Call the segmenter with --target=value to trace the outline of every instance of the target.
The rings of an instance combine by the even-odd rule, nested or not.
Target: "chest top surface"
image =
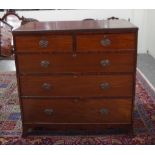
[[[23,25],[17,29],[13,32],[14,34],[22,32],[26,33],[37,32],[51,32],[68,31],[90,31],[105,30],[103,31],[110,30],[115,30],[113,31],[122,30],[129,30],[136,31],[138,28],[136,26],[129,22],[125,20],[82,20],[80,21],[58,21],[40,22],[30,22],[24,25]]]

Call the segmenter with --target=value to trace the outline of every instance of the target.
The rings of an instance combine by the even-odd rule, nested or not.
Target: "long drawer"
[[[129,74],[127,75],[95,75],[75,76],[59,76],[57,75],[53,76],[49,76],[43,75],[45,76],[20,76],[21,91],[21,95],[24,96],[81,96],[85,97],[98,96],[111,97],[115,96],[116,97],[120,97],[125,96],[130,97],[132,96],[133,82],[133,76]]]
[[[44,35],[40,35],[36,34],[38,35],[31,35],[17,36],[15,37],[16,45],[16,52],[37,52],[35,53],[44,52],[51,52],[55,51],[60,52],[68,52],[73,50],[72,40],[72,36],[70,35],[49,35],[51,34]]]
[[[78,54],[75,56],[71,54],[21,54],[17,55],[17,57],[19,65],[19,72],[22,73],[34,73],[32,74],[39,73],[62,73],[81,72],[85,73],[98,72],[133,72],[134,68],[134,53],[133,51],[128,53],[124,52],[120,53],[92,53],[88,54],[84,53],[82,54]],[[28,62],[31,61],[31,63]]]
[[[24,119],[25,124],[26,123],[34,123],[38,124],[47,123],[57,123],[55,124],[62,123],[94,123],[131,123],[132,99],[87,99],[76,101],[76,102],[72,99],[51,99],[53,100],[47,99],[42,100],[36,99],[22,99]]]
[[[136,37],[135,33],[122,33],[118,34],[87,34],[77,35],[77,51],[81,51],[85,52],[90,51],[98,51],[113,50],[117,50],[126,49],[130,50],[132,49],[136,49]]]

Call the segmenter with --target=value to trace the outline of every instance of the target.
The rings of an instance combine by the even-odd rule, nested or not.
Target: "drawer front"
[[[76,96],[81,96],[85,97],[98,96],[105,96],[110,97],[114,96],[118,97],[125,96],[130,97],[132,96],[132,92],[133,84],[132,75],[128,74],[130,75],[100,75],[94,76],[96,75],[80,76],[20,76],[21,90],[21,95],[24,96]]]
[[[59,52],[67,52],[72,51],[72,36],[68,35],[42,35],[44,36],[38,35],[27,35],[23,36],[17,36],[15,37],[16,45],[16,52],[48,52],[52,52],[54,51]]]
[[[132,100],[128,99],[84,99],[80,100],[70,99],[51,99],[53,100],[47,99],[42,100],[36,99],[22,99],[23,106],[24,120],[25,123],[34,123],[38,124],[45,123],[131,123],[131,122]]]
[[[84,52],[91,51],[97,51],[114,50],[129,49],[131,50],[136,49],[136,37],[135,33],[129,33],[125,34],[103,34],[85,35],[78,35],[77,38],[77,51],[86,51]]]
[[[103,53],[99,54],[94,53],[90,54],[82,53],[84,54],[77,54],[76,56],[69,54],[51,54],[53,55],[45,54],[30,54],[32,55],[26,54],[21,54],[17,55],[19,66],[19,72],[22,73],[60,73],[81,72],[85,72],[83,73],[92,72],[133,72],[134,68],[134,52],[128,53],[123,52],[121,53],[116,53],[118,54],[112,53]]]

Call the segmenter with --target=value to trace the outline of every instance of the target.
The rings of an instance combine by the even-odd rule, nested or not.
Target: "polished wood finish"
[[[137,27],[125,20],[117,20],[94,20],[72,21],[44,22],[32,22],[24,25],[17,29],[13,32],[14,36],[16,62],[18,85],[19,94],[22,114],[23,130],[23,135],[26,135],[29,131],[41,128],[53,131],[70,132],[84,131],[86,135],[89,131],[95,133],[99,132],[106,133],[106,130],[116,129],[131,130],[133,123],[133,113],[135,90],[136,58],[137,58]]]
[[[104,72],[108,73],[112,72],[119,73],[130,72],[130,73],[134,71],[134,55],[135,51],[129,52],[127,52],[123,51],[125,52],[114,54],[117,52],[99,53],[89,53],[91,54],[83,53],[79,53],[75,55],[73,54],[56,54],[52,55],[48,54],[21,54],[20,53],[17,57],[19,64],[19,72],[22,74],[26,74],[49,73],[53,74],[54,73],[76,73],[100,73]],[[40,64],[44,61],[48,61],[49,62],[48,66]],[[108,60],[110,64],[103,64],[101,63],[107,60]],[[27,64],[31,59],[32,61],[33,62]]]
[[[16,51],[19,52],[33,52],[33,51],[38,53],[39,52],[45,52],[43,51],[50,52],[55,51],[59,52],[63,51],[64,52],[68,52],[73,50],[72,47],[72,36],[68,35],[63,36],[59,35],[29,35],[27,36],[17,36],[16,39],[17,44],[16,45]],[[47,47],[41,47],[39,44],[39,43],[41,40],[45,40],[49,42],[48,43]]]
[[[22,76],[20,77],[21,85],[21,95],[24,96],[52,96],[50,97],[57,96],[72,96],[70,97],[77,96],[89,97],[93,96],[114,97],[131,97],[132,95],[132,75],[101,75],[95,76],[97,75],[77,76],[76,75],[70,76],[49,76],[43,75],[45,76],[37,76],[37,78],[34,76]],[[104,84],[102,83],[107,83],[109,84],[109,88],[101,88],[101,84]],[[50,87],[49,89],[43,88],[43,86],[45,83],[51,86]]]
[[[90,20],[82,21],[84,20],[78,21],[74,21],[74,20],[72,21],[58,21],[40,22],[33,22],[23,25],[14,31],[14,34],[22,35],[24,34],[41,33],[39,34],[44,33],[42,34],[49,33],[54,33],[61,34],[70,32],[88,33],[88,32],[92,33],[93,32],[100,32],[98,33],[105,32],[113,33],[115,32],[119,33],[126,32],[137,32],[138,28],[136,26],[125,20]]]
[[[48,133],[48,135],[61,135],[59,134],[68,135],[92,135],[93,132],[93,135],[98,135],[102,136],[103,134],[105,135],[109,134],[113,134],[115,131],[115,134],[128,133],[130,134],[131,130],[131,124],[122,123],[116,124],[94,124],[90,123],[84,124],[73,124],[75,123],[66,124],[62,123],[56,124],[42,123],[44,124],[32,123],[24,123],[23,126],[23,132],[25,133],[24,136],[30,135],[29,134],[29,132],[32,136],[33,132],[34,134],[33,130],[43,134]],[[36,136],[36,133],[35,134]]]
[[[102,33],[104,34],[100,34],[80,35],[77,36],[77,51],[101,51],[101,52],[109,50],[119,50],[123,49],[131,50],[135,49],[136,46],[135,41],[135,33],[111,34]],[[110,40],[110,44],[106,46],[105,44],[105,46],[101,44],[101,41],[105,39],[109,39]],[[123,41],[123,45],[122,43]]]
[[[22,99],[23,105],[24,105],[23,109],[25,114],[24,119],[25,123],[35,123],[44,124],[42,123],[57,124],[61,123],[68,124],[73,123],[77,124],[84,123],[84,124],[91,123],[99,124],[100,123],[108,124],[113,123],[113,124],[120,123],[131,123],[131,111],[132,103],[131,99],[78,99],[47,99],[43,100],[35,99]],[[46,113],[46,110],[52,110],[52,112],[50,113]],[[72,109],[72,112],[69,111]]]

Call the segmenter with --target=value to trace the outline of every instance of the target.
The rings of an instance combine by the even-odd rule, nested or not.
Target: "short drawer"
[[[121,34],[93,34],[81,35],[77,35],[77,51],[86,51],[84,52],[91,51],[96,51],[119,50],[126,49],[131,50],[136,49],[136,37],[135,33],[123,33]]]
[[[22,36],[16,36],[15,38],[16,48],[16,52],[49,52],[67,52],[72,51],[72,36],[70,35],[26,35]]]
[[[46,96],[50,97],[59,96],[81,96],[86,97],[99,96],[112,97],[110,96],[119,97],[123,96],[131,97],[132,95],[133,83],[133,76],[129,74],[130,75],[100,75],[94,76],[96,75],[75,76],[56,76],[58,75],[52,76],[20,76],[21,95],[24,96]]]
[[[36,124],[49,123],[54,123],[56,124],[61,123],[65,124],[72,123],[93,123],[91,124],[106,123],[131,123],[132,107],[132,100],[130,99],[84,99],[80,100],[76,99],[41,99],[42,100],[36,99],[22,99],[22,103],[24,118],[24,123],[32,123]]]
[[[118,54],[112,53],[94,53],[86,54],[86,53],[74,55],[70,54],[21,54],[17,55],[19,71],[21,73],[28,73],[32,74],[39,73],[65,73],[80,72],[85,73],[106,72],[133,72],[134,70],[134,62],[135,58],[134,57],[135,53],[133,52],[128,53],[124,52],[120,53],[116,53]]]

